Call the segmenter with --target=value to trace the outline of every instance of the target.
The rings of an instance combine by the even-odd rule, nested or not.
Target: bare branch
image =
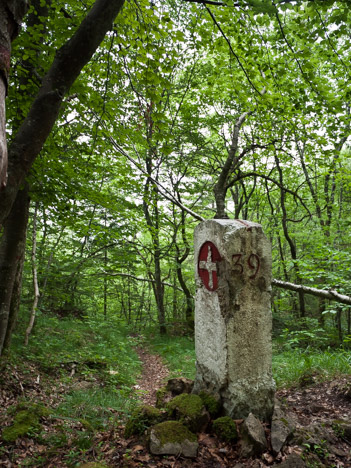
[[[233,49],[230,41],[227,37],[213,14],[209,8],[205,5],[205,7],[212,19],[214,23],[227,43],[231,52],[237,61],[240,67],[244,73],[246,78],[253,89],[261,96],[263,93],[258,90],[251,80],[249,76],[241,62],[239,57],[235,52]]]
[[[144,175],[148,177],[148,180],[157,185],[158,188],[163,197],[170,201],[192,216],[194,218],[200,221],[204,221],[204,218],[181,203],[174,197],[172,193],[157,180],[148,174],[146,170],[144,170],[138,162],[133,158],[110,136],[108,138],[116,150],[124,156],[138,168]]]
[[[236,182],[242,180],[242,179],[255,176],[271,182],[287,193],[289,193],[299,200],[302,205],[312,218],[312,215],[309,210],[302,198],[295,192],[285,187],[278,181],[274,179],[269,176],[255,172],[250,172],[248,173],[241,173],[236,176],[233,180],[228,183],[228,188],[232,187]]]
[[[339,302],[344,304],[351,305],[351,297],[341,294],[336,291],[332,289],[326,290],[321,290],[316,288],[299,285],[293,283],[280,281],[281,280],[272,279],[272,285],[280,288],[312,295]]]
[[[157,280],[138,277],[137,276],[125,273],[112,273],[104,271],[103,272],[105,275],[114,277],[118,276],[125,277],[137,280],[138,281],[144,282],[155,283],[156,281]],[[184,291],[180,288],[172,284],[166,282],[162,282],[162,285],[167,286],[180,291],[182,292]]]

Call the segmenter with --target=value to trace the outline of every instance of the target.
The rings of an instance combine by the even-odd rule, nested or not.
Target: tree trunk
[[[38,283],[36,261],[36,250],[37,240],[36,242],[37,234],[37,222],[38,202],[36,202],[34,214],[33,219],[32,244],[32,253],[31,257],[32,269],[33,280],[34,298],[32,306],[31,314],[29,323],[25,333],[25,341],[24,343],[26,347],[28,345],[29,337],[32,331],[34,325],[39,297],[40,296]]]
[[[301,277],[299,267],[297,261],[297,252],[295,243],[291,237],[288,230],[287,219],[287,215],[285,203],[285,193],[283,189],[280,189],[280,195],[281,207],[283,216],[282,217],[282,224],[284,235],[287,241],[290,248],[291,257],[293,262],[297,283],[301,283]],[[304,293],[302,289],[298,290],[300,317],[305,317],[306,313],[305,306]],[[276,165],[279,175],[279,179],[281,187],[283,187],[283,174],[278,157],[275,154],[275,159]]]
[[[5,110],[6,86],[6,82],[0,78],[0,190],[6,186],[7,178],[7,172],[8,158],[7,151],[6,128],[6,114]]]
[[[0,356],[4,348],[4,344],[9,345],[12,331],[17,316],[19,301],[22,268],[24,259],[26,232],[28,220],[29,203],[28,188],[26,185],[25,188],[19,191],[10,214],[4,226],[0,246],[0,282],[1,286],[0,291]]]
[[[21,21],[27,10],[28,4],[28,0],[2,0],[0,3],[0,190],[6,186],[7,178],[8,158],[7,149],[6,128],[5,105],[5,100],[7,93],[8,81],[8,77],[10,69],[11,43],[18,33]]]
[[[287,282],[279,281],[281,280],[272,279],[272,285],[284,289],[298,292],[300,291],[307,294],[341,303],[351,305],[351,297],[341,294],[336,291],[331,289],[327,290],[323,290],[298,284]]]
[[[222,168],[221,172],[215,185],[214,186],[214,194],[216,205],[216,211],[215,218],[220,219],[227,219],[228,215],[226,214],[225,205],[225,201],[226,195],[228,188],[227,182],[230,175],[234,170],[237,165],[238,161],[236,157],[237,152],[239,143],[239,138],[240,130],[242,126],[246,119],[252,112],[245,112],[236,119],[232,136],[231,145],[229,149],[227,158]]]
[[[188,288],[183,276],[182,265],[188,257],[190,253],[190,246],[187,238],[186,231],[186,212],[182,209],[181,216],[180,229],[183,243],[185,247],[184,251],[182,255],[181,254],[179,246],[177,242],[177,227],[174,231],[173,242],[175,246],[176,254],[175,258],[176,266],[176,272],[178,281],[185,296],[186,300],[185,318],[189,331],[194,332],[194,311],[193,298]],[[181,201],[179,192],[178,197],[179,201]]]

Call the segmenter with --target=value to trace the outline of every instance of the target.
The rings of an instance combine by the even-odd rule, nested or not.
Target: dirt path
[[[161,357],[150,353],[142,347],[138,347],[136,350],[140,359],[143,364],[143,369],[142,374],[135,387],[140,395],[140,399],[144,404],[155,405],[156,401],[156,391],[162,386],[164,381],[169,376],[169,371],[162,361]]]

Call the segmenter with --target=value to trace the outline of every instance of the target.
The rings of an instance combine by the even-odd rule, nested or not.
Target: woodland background
[[[72,71],[85,44],[78,34],[94,1],[32,0],[28,6],[20,32],[12,43],[11,70],[6,101],[9,172],[7,187],[0,192],[2,225],[0,245],[1,311],[1,341],[4,355],[25,357],[41,365],[55,368],[94,362],[108,367],[120,355],[121,379],[130,390],[134,370],[129,358],[135,343],[151,335],[155,349],[184,353],[191,367],[194,363],[192,337],[194,284],[192,240],[193,230],[199,221],[216,216],[257,221],[272,242],[274,279],[350,296],[351,285],[350,226],[351,222],[350,75],[351,33],[350,2],[342,1],[233,0],[213,1],[182,0],[108,2],[116,5],[89,60]],[[333,361],[340,373],[350,368],[351,305],[273,286],[273,331],[278,384],[283,367],[294,369],[288,378],[282,377],[282,386],[297,380],[301,372]],[[104,1],[95,1],[96,15],[104,16]],[[46,93],[51,85],[57,103],[55,109]],[[70,48],[76,36],[78,41],[73,53]],[[170,336],[158,342],[158,333]]]

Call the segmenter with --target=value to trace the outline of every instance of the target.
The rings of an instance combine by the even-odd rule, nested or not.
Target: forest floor
[[[83,466],[84,463],[96,461],[105,464],[109,467],[121,467],[180,468],[187,467],[202,468],[290,466],[298,467],[298,464],[284,465],[284,461],[293,453],[308,461],[306,467],[351,467],[351,445],[341,434],[335,434],[335,420],[351,420],[351,397],[343,393],[343,389],[350,388],[350,376],[327,382],[314,382],[312,375],[307,387],[301,388],[294,388],[278,391],[277,396],[285,407],[288,415],[296,422],[298,428],[308,430],[315,427],[322,435],[303,448],[295,442],[288,445],[275,458],[269,450],[256,459],[240,459],[239,446],[222,443],[212,434],[205,433],[199,434],[199,449],[197,458],[193,460],[172,456],[164,457],[151,455],[148,451],[144,439],[136,437],[125,439],[123,434],[124,424],[112,409],[111,415],[116,421],[110,429],[90,432],[88,425],[81,421],[51,415],[43,418],[40,434],[36,433],[18,439],[13,443],[0,445],[0,466],[8,468],[28,466],[54,468]],[[59,376],[42,374],[37,367],[32,364],[18,366],[2,362],[0,385],[0,419],[2,427],[9,426],[13,421],[11,410],[23,400],[40,403],[54,410],[72,386],[72,379],[67,383]],[[156,390],[167,380],[168,372],[160,357],[138,347],[137,351],[143,364],[143,372],[135,387],[140,399],[145,403],[154,405]],[[74,386],[88,385],[83,375],[74,375]]]

